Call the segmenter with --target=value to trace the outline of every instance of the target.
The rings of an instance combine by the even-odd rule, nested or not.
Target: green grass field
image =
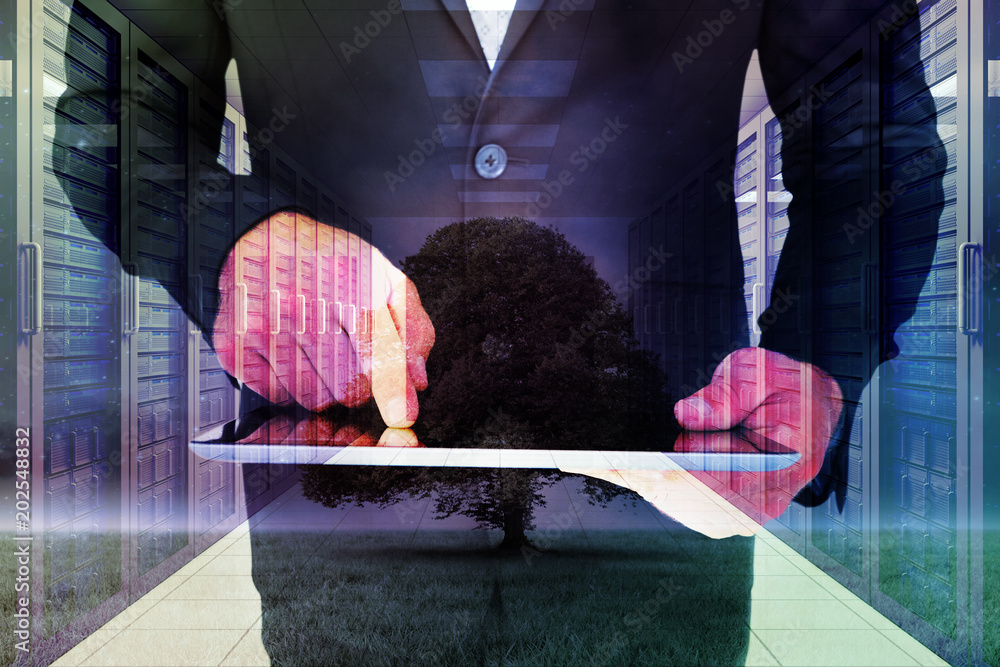
[[[983,537],[984,570],[983,583],[983,645],[984,661],[993,667],[1000,667],[1000,531],[987,531]]]
[[[254,574],[265,610],[263,637],[275,665],[573,665],[743,665],[748,643],[749,593],[752,582],[752,542],[741,538],[719,542],[686,533],[604,531],[590,534],[589,540],[581,533],[562,533],[549,550],[525,554],[496,552],[483,532],[429,531],[412,540],[409,534],[383,532],[326,536],[253,532]]]
[[[14,660],[16,639],[14,633],[13,615],[16,610],[15,577],[16,565],[13,535],[9,533],[1,533],[0,538],[0,616],[3,622],[3,627],[0,633],[0,665],[10,665]]]

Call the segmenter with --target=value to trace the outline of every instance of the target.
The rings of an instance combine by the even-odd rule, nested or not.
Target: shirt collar
[[[510,21],[512,13],[516,0],[465,0],[482,50],[489,66],[492,71],[500,52]]]

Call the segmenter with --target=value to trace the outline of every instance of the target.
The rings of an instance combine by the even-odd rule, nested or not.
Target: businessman
[[[844,479],[844,447],[828,446],[838,429],[849,428],[852,415],[842,407],[858,399],[859,388],[839,386],[800,330],[800,320],[811,317],[807,286],[816,268],[811,260],[824,225],[841,226],[844,221],[817,218],[812,203],[817,145],[806,121],[817,96],[801,87],[802,76],[885,4],[879,0],[680,0],[622,3],[585,0],[519,0],[516,4],[454,0],[360,0],[347,6],[326,2],[279,2],[268,6],[237,0],[206,0],[205,8],[186,11],[184,20],[198,26],[199,39],[158,38],[220,96],[231,58],[236,60],[252,145],[276,139],[309,172],[331,184],[359,216],[376,219],[388,240],[452,221],[484,216],[524,216],[564,222],[571,241],[622,233],[621,221],[633,219],[678,183],[710,152],[735,150],[744,78],[753,50],[757,50],[769,98],[793,101],[792,113],[782,115],[784,184],[794,198],[789,211],[790,227],[774,282],[774,292],[793,296],[787,309],[771,312],[758,349],[749,348],[742,271],[704,272],[680,278],[685,299],[720,298],[730,336],[721,348],[704,350],[708,385],[677,404],[674,414],[690,430],[750,427],[803,453],[803,472],[783,492],[811,505],[825,501]],[[235,339],[241,299],[270,300],[266,283],[257,294],[243,294],[236,275],[241,261],[259,250],[252,240],[271,224],[290,224],[321,240],[308,251],[331,259],[323,271],[343,271],[340,248],[359,241],[344,230],[330,231],[309,212],[280,210],[245,224],[219,270],[203,272],[203,283],[219,288],[222,300],[218,322],[202,321],[227,369],[271,401],[303,403],[307,408],[360,404],[372,397],[388,426],[407,427],[420,417],[418,391],[426,385],[425,365],[433,362],[434,327],[411,283],[375,247],[365,249],[371,258],[371,288],[334,312],[285,294],[272,305],[279,317],[315,324],[280,334],[262,325],[244,351],[273,366],[276,335],[307,359],[316,359],[318,346],[332,345],[352,359],[346,366],[314,364],[305,384],[318,389],[305,398],[279,377],[242,378]],[[734,203],[729,200],[724,222],[707,223],[704,265],[741,266]],[[747,575],[753,542],[737,537],[724,541],[737,574]],[[655,480],[615,476],[609,471],[583,471],[655,495]],[[932,127],[913,127],[910,135],[932,152],[939,143]],[[887,338],[914,310],[895,309]],[[735,637],[730,662],[745,654],[746,636]],[[280,614],[265,615],[265,632],[279,633]],[[288,601],[262,593],[265,608],[281,609]],[[933,116],[933,98],[918,93],[915,103]],[[220,127],[199,126],[206,140],[217,144]],[[181,288],[172,288],[178,304],[189,303]],[[763,513],[761,521],[780,513],[781,505]],[[738,594],[746,612],[749,588]],[[254,571],[260,589],[267,573]],[[143,28],[142,11],[131,16]]]
[[[774,294],[790,295],[788,307],[763,313],[767,323],[753,364],[766,385],[775,385],[763,373],[783,356],[797,361],[796,375],[816,379],[811,395],[800,400],[786,388],[751,395],[729,381],[719,359],[734,349],[742,367],[748,360],[742,273],[736,269],[717,276],[681,276],[685,301],[716,297],[731,306],[721,319],[732,324],[723,350],[705,348],[705,365],[712,384],[676,406],[678,421],[695,428],[748,423],[815,456],[827,457],[823,472],[799,497],[806,504],[821,504],[845,477],[844,450],[803,437],[800,430],[817,415],[847,430],[854,415],[842,415],[842,405],[857,401],[858,386],[836,388],[799,326],[809,316],[811,296],[801,291],[812,279],[814,246],[831,225],[839,229],[845,220],[819,220],[811,202],[814,177],[814,138],[801,121],[823,103],[822,91],[801,91],[801,76],[884,4],[878,0],[842,0],[818,6],[796,1],[706,0],[622,6],[587,2],[466,3],[465,2],[364,3],[346,8],[328,4],[255,9],[236,2],[218,2],[190,19],[204,21],[204,42],[183,45],[209,85],[220,92],[231,56],[238,62],[247,119],[258,129],[281,117],[281,142],[310,173],[325,175],[362,216],[378,219],[387,239],[430,221],[518,215],[565,222],[571,240],[605,234],[622,219],[633,219],[687,173],[711,149],[733,145],[747,63],[756,47],[768,94],[774,100],[793,99],[798,106],[784,113],[783,179],[793,198],[789,213],[790,227],[773,285]],[[374,303],[400,330],[358,357],[360,375],[369,375],[373,358],[396,359],[393,388],[375,391],[376,404],[389,425],[409,426],[419,413],[414,388],[421,386],[420,368],[432,344],[432,328],[422,323],[407,333],[393,308]],[[741,264],[734,209],[731,201],[726,224],[706,223],[705,263]],[[374,285],[404,281],[373,249]],[[939,144],[933,126],[910,128],[931,152]],[[913,311],[900,307],[886,324],[890,335]],[[774,404],[794,402],[808,407],[778,418]],[[287,399],[286,390],[272,382],[268,399]],[[919,95],[915,102],[933,115],[933,98]],[[406,403],[405,415],[390,414],[389,406]],[[352,323],[331,323],[330,330],[351,330]],[[231,263],[221,280],[231,288]],[[409,350],[404,373],[400,345]],[[300,304],[288,298],[287,309],[295,313]],[[884,347],[883,358],[892,355],[892,343]],[[765,396],[747,405],[747,395]],[[835,148],[824,159],[836,160]]]

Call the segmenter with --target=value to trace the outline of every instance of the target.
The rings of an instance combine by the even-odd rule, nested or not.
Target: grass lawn
[[[501,553],[493,547],[500,535],[472,531],[377,532],[321,534],[252,531],[255,582],[261,592],[265,615],[263,637],[275,665],[603,665],[743,665],[748,641],[749,594],[752,583],[752,541],[741,538],[716,542],[687,532],[565,532],[552,541],[550,550],[526,553]]]
[[[990,530],[983,533],[983,552],[984,556],[983,573],[983,645],[984,661],[993,667],[1000,667],[1000,530]]]
[[[16,595],[15,587],[16,571],[16,560],[15,556],[13,534],[9,533],[0,533],[0,617],[4,626],[0,632],[0,665],[9,665],[15,660],[15,644],[17,640],[14,634],[15,629]]]

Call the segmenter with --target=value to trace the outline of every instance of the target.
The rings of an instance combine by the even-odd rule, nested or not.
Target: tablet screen
[[[196,438],[192,443],[195,453],[205,458],[223,458],[243,462],[257,462],[338,465],[550,469],[586,467],[617,469],[662,469],[758,471],[782,469],[797,462],[799,454],[757,433],[743,429],[711,432],[679,432],[656,449],[648,442],[645,449],[551,448],[506,446],[482,447],[426,445],[412,429],[373,428],[370,417],[364,414],[343,414],[336,416],[267,407],[261,408]]]

